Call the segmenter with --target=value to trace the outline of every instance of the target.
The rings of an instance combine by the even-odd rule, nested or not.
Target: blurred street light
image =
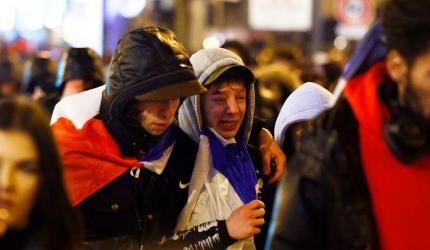
[[[343,36],[337,36],[334,41],[334,46],[339,50],[343,50],[347,47],[348,43],[347,39]]]
[[[212,36],[207,38],[203,41],[203,47],[206,48],[213,48],[220,47],[221,45],[220,41],[215,37]]]
[[[122,16],[127,18],[131,18],[135,17],[141,13],[144,8],[146,4],[146,0],[107,0],[106,4],[107,14],[110,18],[115,17],[118,13]]]

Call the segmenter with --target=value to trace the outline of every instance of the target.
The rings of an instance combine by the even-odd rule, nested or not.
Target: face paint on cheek
[[[141,122],[145,120],[146,118],[147,120],[148,114],[149,116],[149,111],[147,110],[142,110],[137,112],[137,117],[139,121],[139,123],[143,123]]]

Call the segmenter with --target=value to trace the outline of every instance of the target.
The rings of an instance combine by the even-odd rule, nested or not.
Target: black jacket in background
[[[323,114],[315,121],[313,128],[305,131],[300,149],[288,163],[288,174],[283,177],[276,196],[272,232],[268,237],[267,249],[282,250],[312,250],[316,249],[329,250],[355,250],[378,249],[377,234],[370,198],[360,158],[357,124],[350,107],[346,100],[341,100],[334,108]]]

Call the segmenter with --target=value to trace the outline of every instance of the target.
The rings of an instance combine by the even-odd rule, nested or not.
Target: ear
[[[392,50],[388,53],[386,61],[386,66],[388,73],[392,80],[393,80],[399,84],[401,84],[406,83],[407,79],[407,73],[408,67],[406,61],[400,54],[397,50]]]
[[[396,82],[398,87],[399,99],[402,100],[406,89],[406,85],[408,84],[408,78],[407,74],[408,70],[408,65],[406,61],[403,56],[401,56],[399,52],[396,50],[392,50],[388,53],[386,61],[386,66],[388,73],[392,80]]]

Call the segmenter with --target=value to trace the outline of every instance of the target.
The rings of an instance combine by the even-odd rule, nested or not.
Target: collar
[[[164,151],[162,156],[158,159],[151,161],[140,161],[140,163],[142,163],[145,169],[146,169],[150,171],[159,175],[161,175],[165,168],[175,145],[175,143],[169,147]]]
[[[235,138],[234,137],[227,139],[224,138],[216,132],[216,130],[210,127],[207,128],[217,137],[217,138],[223,145],[224,147],[228,145],[229,144],[233,144],[237,143]]]

